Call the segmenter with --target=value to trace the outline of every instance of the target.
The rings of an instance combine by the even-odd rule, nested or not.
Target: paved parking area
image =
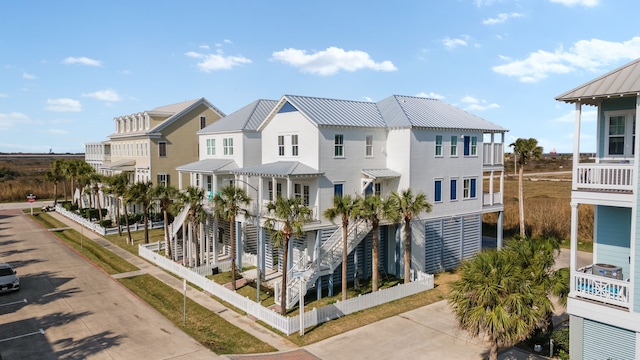
[[[62,243],[53,235],[16,210],[0,210],[0,262],[9,262],[16,268],[21,280],[21,291],[0,295],[0,353],[3,359],[142,359],[218,359],[219,357],[195,341],[126,289],[110,276],[89,263]]]

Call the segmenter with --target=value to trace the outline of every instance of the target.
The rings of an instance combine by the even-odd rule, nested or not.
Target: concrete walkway
[[[300,348],[291,342],[258,324],[252,319],[229,309],[204,292],[188,285],[187,292],[188,297],[202,306],[217,314],[227,321],[264,342],[269,344],[280,351],[287,351]],[[140,269],[140,271],[134,272],[138,275],[145,273],[153,276],[167,285],[181,292],[183,291],[183,281],[166,272],[160,268],[125,250],[115,245],[94,232],[82,230],[82,233],[88,238],[124,259]],[[47,213],[80,233],[82,227],[81,225],[63,216],[56,212]],[[116,277],[131,275],[131,273],[114,275]]]

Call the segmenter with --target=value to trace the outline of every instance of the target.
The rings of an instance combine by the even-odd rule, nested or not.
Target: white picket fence
[[[63,207],[61,205],[57,204],[55,208],[55,211],[64,216],[103,236],[118,233],[118,227],[105,228],[100,225],[85,218],[73,212],[68,211]],[[162,228],[164,225],[164,221],[156,222],[149,221],[149,229]],[[131,231],[135,231],[142,230],[145,225],[136,223],[129,226]],[[126,227],[122,227],[122,231],[126,231]]]
[[[258,303],[206,278],[188,268],[150,250],[151,244],[140,244],[138,248],[139,256],[176,275],[185,279],[196,286],[230,304],[283,333],[287,335],[300,331],[300,320],[299,315],[287,317],[265,307]],[[303,326],[306,328],[356,312],[360,311],[434,288],[434,275],[420,273],[416,275],[417,280],[408,284],[399,284],[394,287],[380,290],[374,293],[363,295],[327,306],[318,309],[314,308],[304,313]]]

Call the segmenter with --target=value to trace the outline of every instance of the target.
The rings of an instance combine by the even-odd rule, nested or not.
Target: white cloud
[[[466,40],[462,38],[456,38],[452,39],[452,38],[447,37],[441,40],[441,41],[446,48],[451,49],[461,46],[467,46],[468,44]]]
[[[577,41],[568,51],[561,47],[552,52],[541,50],[532,53],[525,59],[512,61],[506,57],[500,58],[511,62],[491,68],[494,72],[517,78],[522,82],[537,82],[547,77],[551,74],[563,74],[582,69],[590,71],[598,71],[602,68],[616,64],[621,61],[635,59],[640,57],[640,37],[634,37],[627,41],[619,42],[611,42],[597,39]]]
[[[330,47],[325,50],[316,52],[308,55],[306,50],[302,50],[290,48],[275,52],[272,55],[274,59],[299,69],[304,73],[318,74],[324,76],[333,75],[342,70],[352,72],[363,69],[370,69],[376,71],[396,71],[397,69],[391,61],[375,62],[368,53],[357,50],[346,51],[343,49],[335,47]]]
[[[441,100],[445,98],[444,96],[433,92],[425,93],[426,92],[421,92],[415,95],[418,97],[421,97],[435,99]]]
[[[210,49],[209,45],[204,44],[197,47],[204,50],[210,50]]]
[[[89,66],[93,66],[98,67],[102,66],[102,65],[101,61],[85,57],[66,57],[68,58],[64,59],[62,63],[70,65],[75,64],[79,64]]]
[[[563,4],[564,5],[568,6],[572,6],[576,5],[588,7],[594,7],[598,5],[599,4],[599,0],[550,0],[550,2]]]
[[[498,17],[486,19],[481,22],[485,25],[489,25],[500,24],[505,22],[510,19],[515,18],[517,18],[523,16],[523,14],[514,12],[510,13],[501,13],[496,16]]]
[[[461,102],[465,104],[464,110],[473,111],[482,111],[491,109],[500,108],[499,104],[494,103],[490,103],[485,100],[478,99],[474,97],[467,95],[461,99]]]
[[[37,79],[37,77],[35,75],[24,72],[23,71],[22,77],[25,79],[32,80]]]
[[[9,95],[8,94],[0,93],[0,98],[9,98]]]
[[[131,71],[129,70],[121,70],[116,72],[124,75],[130,75],[131,73]]]
[[[77,112],[81,111],[81,105],[79,101],[71,99],[65,98],[58,99],[48,99],[47,102],[46,110],[50,111],[59,112]]]
[[[185,53],[187,57],[195,58],[201,60],[197,65],[199,69],[205,72],[209,72],[219,70],[228,70],[240,65],[253,63],[251,60],[242,56],[225,56],[219,48],[217,54],[204,54],[192,51]]]
[[[98,100],[107,101],[113,102],[122,100],[122,98],[118,93],[113,90],[109,89],[105,90],[101,90],[91,93],[85,93],[81,95],[84,97],[89,97],[94,98]]]
[[[5,130],[11,127],[18,125],[30,124],[33,122],[26,114],[15,112],[7,114],[0,113],[0,129]]]
[[[55,135],[65,135],[69,133],[67,130],[55,129],[48,129],[40,132],[43,133]]]

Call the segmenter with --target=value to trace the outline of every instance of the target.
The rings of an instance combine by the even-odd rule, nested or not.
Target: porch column
[[[494,205],[494,172],[493,170],[491,171],[490,172],[489,191],[490,197],[489,202],[490,205]],[[492,133],[492,137],[493,139],[493,135]]]
[[[217,217],[215,217],[213,223],[212,237],[213,245],[213,259],[214,264],[218,264],[218,257],[219,251],[218,246],[219,240],[218,242],[219,235],[218,222]]]
[[[578,100],[576,103],[574,125],[574,136],[573,159],[573,163],[572,190],[575,190],[577,187],[576,181],[577,181],[578,168],[580,160],[580,132],[581,108],[581,104]],[[575,270],[573,267],[571,270]]]
[[[205,260],[205,249],[206,241],[205,236],[204,225],[201,221],[199,224],[199,240],[200,252],[199,250],[200,257],[199,261],[200,265],[205,263],[204,258]]]
[[[186,264],[187,258],[187,240],[188,242],[187,235],[187,231],[185,223],[183,221],[182,228],[182,239],[183,243],[182,252],[182,264],[187,267],[187,262]]]
[[[503,244],[503,219],[504,211],[499,211],[498,213],[497,230],[496,228],[497,236],[497,249],[501,251]]]
[[[314,261],[316,262],[316,266],[319,272],[320,270],[320,266],[321,254],[320,254],[322,234],[322,229],[320,229],[316,231],[316,237],[314,249]],[[321,282],[321,276],[319,276],[317,280],[316,287],[317,297],[318,301],[320,299],[322,295]]]
[[[571,223],[570,246],[570,289],[569,291],[570,297],[574,291],[575,287],[575,280],[574,273],[577,269],[577,254],[578,232],[578,208],[579,204],[575,203],[572,200],[571,205]]]
[[[242,223],[241,223],[237,221],[234,225],[236,228],[235,234],[236,240],[235,238],[236,244],[236,254],[234,255],[236,259],[236,264],[237,268],[241,271],[242,267],[242,256],[243,252],[242,245],[242,232],[241,234],[242,228]]]
[[[183,173],[180,171],[178,171],[178,189],[181,190],[182,190],[182,179]]]
[[[490,149],[490,153],[491,165],[495,165],[495,158],[496,160],[495,154],[494,135],[496,134],[492,133],[490,135],[490,140],[491,144]]]
[[[290,177],[288,177],[287,180],[287,198],[291,198],[292,196],[292,181]]]

